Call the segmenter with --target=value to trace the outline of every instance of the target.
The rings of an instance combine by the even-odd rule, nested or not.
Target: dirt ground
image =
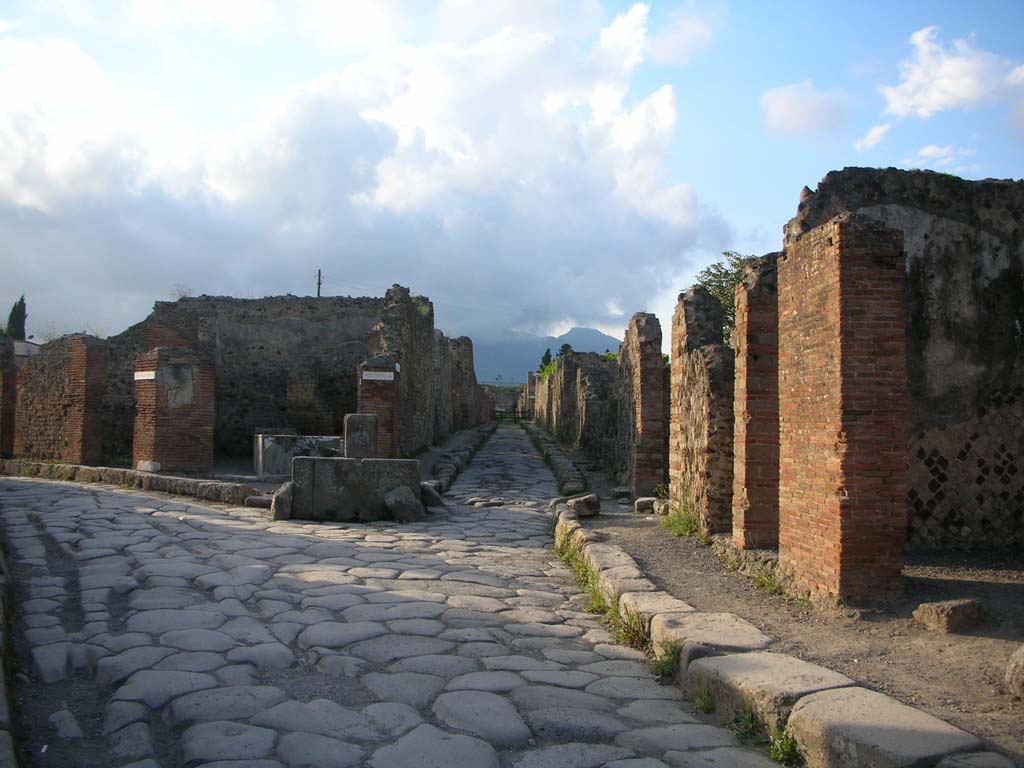
[[[1004,691],[1003,680],[1008,657],[1024,642],[1024,552],[980,554],[952,553],[912,554],[904,569],[906,597],[884,611],[830,611],[799,606],[795,601],[758,590],[749,577],[725,570],[710,548],[692,539],[674,537],[660,526],[662,518],[652,515],[639,515],[611,500],[603,500],[601,516],[583,521],[586,526],[601,531],[632,555],[655,585],[702,611],[734,612],[778,640],[772,649],[821,664],[900,701],[919,708],[990,741],[999,750],[1024,765],[1024,702],[1014,700]],[[986,622],[963,634],[940,634],[923,629],[910,616],[919,603],[963,597],[980,598],[987,612]],[[610,489],[608,482],[588,472],[592,487],[604,497]]]

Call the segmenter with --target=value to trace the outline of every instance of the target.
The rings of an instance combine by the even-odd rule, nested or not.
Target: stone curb
[[[0,766],[18,767],[17,755],[14,747],[12,707],[7,681],[13,673],[11,666],[11,644],[9,634],[12,624],[11,620],[13,603],[10,580],[5,558],[0,551]]]
[[[534,424],[525,422],[521,423],[534,445],[552,471],[558,484],[560,493],[567,496],[579,494],[586,490],[587,486],[586,478],[575,465],[561,450],[556,440]]]
[[[477,434],[468,446],[455,449],[441,456],[434,464],[430,471],[434,478],[432,481],[425,481],[433,484],[439,493],[443,493],[449,489],[455,477],[468,467],[473,457],[494,433],[499,425],[494,421],[471,429],[475,430]]]
[[[206,501],[220,502],[233,506],[244,506],[246,498],[254,495],[255,491],[248,485],[210,480],[163,475],[127,469],[32,461],[23,459],[0,460],[0,474],[17,477],[36,478],[87,483],[103,483],[178,495],[189,496]]]
[[[767,651],[774,641],[735,614],[701,612],[663,591],[647,579],[633,558],[619,546],[602,541],[596,532],[585,529],[562,499],[553,499],[550,506],[556,547],[572,546],[593,570],[598,591],[623,615],[640,615],[657,653],[670,646],[680,650],[675,680],[689,694],[710,697],[718,722],[730,725],[739,712],[749,713],[766,733],[783,729],[794,737],[809,768],[894,768],[968,765],[974,768],[1013,768],[1013,763],[997,753],[985,752],[980,738],[885,695],[857,686],[855,681],[826,668],[789,655]]]

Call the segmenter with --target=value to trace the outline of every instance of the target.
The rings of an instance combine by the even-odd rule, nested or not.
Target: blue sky
[[[434,299],[440,328],[483,338],[514,330],[543,333],[586,324],[619,335],[634,310],[656,311],[667,325],[677,292],[724,249],[759,254],[781,247],[781,228],[795,211],[800,191],[834,169],[855,165],[931,168],[972,178],[1024,177],[1024,4],[1018,2],[922,3],[599,2],[595,0],[376,0],[217,0],[7,0],[0,10],[0,308],[27,294],[30,332],[42,335],[86,329],[104,335],[120,332],[182,286],[192,292],[246,296],[310,292],[319,266],[328,293],[380,295],[394,281]]]

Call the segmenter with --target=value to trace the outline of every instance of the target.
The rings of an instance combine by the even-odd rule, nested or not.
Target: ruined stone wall
[[[479,423],[481,411],[479,386],[475,374],[472,340],[467,337],[460,337],[450,341],[452,370],[453,426],[455,430],[466,429]]]
[[[668,467],[668,409],[666,405],[667,390],[662,352],[662,332],[657,316],[647,313],[636,313],[631,320],[617,355],[617,371],[615,394],[617,401],[617,425],[610,465],[612,470],[630,488],[635,496],[650,496],[655,487],[666,483]]]
[[[537,424],[542,427],[548,432],[552,432],[552,423],[551,416],[553,395],[552,390],[552,382],[551,377],[545,378],[538,377],[536,384],[536,392],[534,400],[534,419]]]
[[[778,263],[780,476],[779,481],[779,565],[800,591],[845,598],[876,600],[897,594],[906,531],[905,500],[906,350],[904,328],[903,242],[901,234],[862,217],[843,215],[792,240]]]
[[[778,543],[779,414],[778,391],[778,323],[777,260],[780,254],[773,253],[759,259],[746,267],[735,292],[735,325],[732,337],[735,354],[734,416],[733,543],[739,549],[776,547]]]
[[[615,396],[617,365],[614,360],[608,360],[594,353],[572,353],[579,356],[576,361],[575,401],[574,410],[577,418],[572,445],[583,450],[587,455],[606,465],[610,464],[615,450],[615,441],[620,403]]]
[[[435,330],[433,334],[432,389],[434,404],[434,422],[433,439],[435,443],[441,441],[453,431],[453,415],[452,382],[453,365],[448,338],[440,330]]]
[[[806,192],[796,217],[786,227],[787,242],[845,212],[855,212],[903,233],[905,254],[907,368],[909,388],[907,447],[909,468],[906,504],[911,545],[918,547],[1021,545],[1024,537],[1024,361],[1024,182],[990,180],[974,182],[931,172],[849,168],[826,175],[814,193]]]
[[[16,370],[14,356],[14,341],[0,331],[0,458],[8,458],[13,455],[16,391]]]
[[[341,434],[343,415],[356,411],[357,395],[356,369],[367,353],[364,345],[371,331],[385,314],[385,300],[373,298],[323,297],[311,298],[288,296],[247,299],[204,296],[157,303],[151,316],[143,323],[143,345],[179,340],[185,342],[214,363],[216,374],[216,450],[240,455],[250,453],[253,428],[272,426],[292,427],[305,434]],[[118,371],[138,343],[134,337],[123,344],[128,350],[119,356]],[[123,396],[107,409],[110,415],[123,408]]]
[[[129,328],[120,334],[106,338],[107,354],[107,381],[102,404],[102,461],[105,466],[126,467],[131,465],[133,433],[136,408],[133,380],[133,375],[138,357],[149,348],[146,337],[148,321],[143,321]]]
[[[106,349],[102,340],[87,335],[70,335],[41,346],[38,354],[24,364],[18,373],[13,453],[15,457],[50,460],[84,464],[97,464],[101,461],[102,439],[102,401],[106,378]]]
[[[411,296],[408,289],[395,284],[385,295],[385,307],[375,331],[380,337],[381,351],[394,354],[401,374],[398,380],[399,410],[396,424],[397,454],[402,457],[409,456],[433,443],[435,430],[434,365],[434,315],[432,302],[421,296]],[[472,356],[470,347],[469,367],[472,373]]]
[[[530,419],[534,418],[535,404],[537,389],[537,376],[535,372],[531,371],[526,374],[526,379],[516,404],[517,411],[520,418]]]
[[[161,347],[138,356],[134,375],[136,410],[133,437],[133,468],[152,471],[208,473],[212,470],[214,457],[213,440],[215,409],[214,402],[215,392],[213,367],[190,349]]]
[[[673,318],[670,399],[669,489],[671,505],[676,509],[690,510],[706,534],[732,530],[733,416],[733,384],[734,364],[733,351],[722,342],[722,306],[703,288],[698,286],[680,295]]]

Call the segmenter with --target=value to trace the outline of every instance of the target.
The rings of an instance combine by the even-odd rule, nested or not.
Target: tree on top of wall
[[[552,357],[551,350],[549,347],[542,356],[540,364],[540,368],[543,368],[547,366],[552,362]]]
[[[22,295],[18,301],[14,303],[8,317],[5,331],[6,335],[15,340],[25,341],[26,337],[26,325],[27,311],[24,295]]]
[[[732,251],[722,252],[726,260],[713,263],[697,274],[696,284],[703,287],[720,302],[723,312],[723,337],[726,344],[732,345],[732,334],[735,324],[735,290],[741,279],[745,267],[757,258],[752,255],[743,255]]]
[[[560,348],[557,354],[558,357],[562,357],[573,352],[571,345],[567,343],[563,343]]]

